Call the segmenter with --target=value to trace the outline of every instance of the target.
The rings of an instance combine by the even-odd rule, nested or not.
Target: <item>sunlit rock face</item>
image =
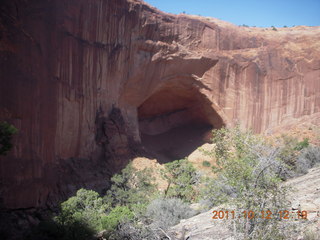
[[[319,123],[320,115],[320,27],[299,27],[274,30],[239,27],[214,19],[183,15],[168,15],[138,1],[128,0],[54,0],[50,1],[34,0],[4,0],[0,8],[0,120],[6,120],[20,129],[14,140],[14,148],[8,156],[1,157],[0,165],[1,177],[1,203],[3,207],[14,208],[46,207],[64,198],[81,186],[100,190],[107,187],[107,178],[125,164],[132,155],[140,153],[141,141],[145,149],[166,161],[185,155],[204,141],[210,128],[231,127],[238,123],[245,128],[251,128],[256,132],[273,132],[302,122]],[[170,149],[170,154],[164,155],[168,144],[179,144],[180,150]]]

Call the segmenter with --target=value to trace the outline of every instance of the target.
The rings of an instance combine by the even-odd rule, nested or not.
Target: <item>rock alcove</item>
[[[144,146],[146,150],[163,163],[183,158],[187,156],[204,143],[209,141],[211,136],[211,130],[214,128],[221,128],[224,124],[222,119],[212,107],[209,100],[204,95],[200,93],[199,89],[191,85],[175,84],[171,83],[163,87],[154,93],[146,100],[142,103],[138,109],[139,126],[142,145]]]

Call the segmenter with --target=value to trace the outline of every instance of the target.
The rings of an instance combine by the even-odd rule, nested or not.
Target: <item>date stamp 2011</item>
[[[251,219],[255,218],[266,219],[283,219],[287,220],[292,219],[308,219],[308,212],[306,211],[296,211],[282,210],[277,212],[273,212],[269,210],[261,211],[258,212],[250,210],[240,211],[242,212],[237,212],[234,210],[229,211],[227,210],[215,210],[211,213],[213,213],[212,219],[233,219],[240,218]]]

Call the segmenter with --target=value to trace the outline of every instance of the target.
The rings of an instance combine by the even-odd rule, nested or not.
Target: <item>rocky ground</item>
[[[316,225],[320,231],[320,166],[309,170],[308,174],[292,179],[286,183],[292,187],[291,193],[288,198],[291,199],[292,207],[295,208],[301,208],[301,211],[308,211],[308,220]]]
[[[320,166],[309,170],[308,174],[289,180],[286,184],[291,186],[292,188],[289,198],[293,209],[299,209],[302,211],[307,211],[308,215],[308,220],[299,222],[297,226],[302,231],[316,232],[320,233]],[[177,225],[172,228],[171,231],[173,238],[179,240],[186,239],[193,240],[234,239],[231,231],[227,228],[230,223],[230,220],[212,220],[212,210],[221,210],[222,206],[220,206],[207,212],[202,213],[189,219],[183,220]],[[303,237],[303,233],[297,235],[296,239],[313,239],[309,238]]]

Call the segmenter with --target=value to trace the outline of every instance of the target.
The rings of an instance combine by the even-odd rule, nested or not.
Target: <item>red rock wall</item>
[[[1,65],[0,100],[1,118],[14,124],[20,130],[15,140],[15,147],[10,155],[2,158],[0,162],[2,191],[1,196],[6,207],[23,208],[45,205],[49,199],[55,202],[55,196],[74,190],[74,185],[80,182],[95,186],[97,179],[86,172],[91,165],[107,164],[110,170],[116,169],[120,165],[117,161],[105,164],[108,152],[123,152],[122,145],[126,147],[126,143],[119,143],[120,133],[114,133],[117,124],[108,123],[107,119],[113,107],[118,105],[120,87],[128,75],[129,67],[131,32],[139,23],[139,9],[129,12],[130,4],[126,1],[22,1],[5,1],[1,11],[1,27],[3,31],[1,42]],[[97,126],[97,122],[110,133],[109,138],[97,137],[97,131],[105,131]],[[100,181],[106,186],[105,180],[108,175],[100,174]],[[72,161],[85,162],[82,170]],[[114,145],[106,150],[104,145],[110,145]]]
[[[1,6],[0,31],[0,119],[13,123],[20,131],[15,138],[15,146],[11,153],[0,160],[1,186],[1,197],[3,206],[11,208],[28,208],[52,203],[81,186],[102,189],[105,184],[104,179],[122,166],[140,139],[137,108],[153,94],[166,88],[169,84],[195,88],[220,116],[226,125],[231,126],[239,121],[242,126],[252,128],[257,132],[272,131],[281,126],[288,126],[302,121],[319,122],[320,102],[320,57],[319,48],[320,28],[300,28],[277,31],[241,28],[218,21],[199,17],[177,16],[162,13],[137,1],[115,0],[68,0],[63,1],[21,0],[5,0]]]

